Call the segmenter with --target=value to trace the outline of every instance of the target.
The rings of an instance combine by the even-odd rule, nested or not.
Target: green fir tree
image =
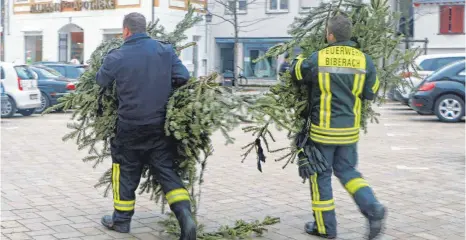
[[[204,173],[208,158],[214,152],[210,137],[214,131],[222,131],[228,145],[235,141],[227,134],[241,123],[247,122],[251,125],[242,129],[255,135],[254,141],[244,147],[244,159],[254,150],[258,153],[258,169],[265,158],[261,144],[264,143],[268,152],[290,151],[278,160],[287,159],[285,166],[294,160],[296,151],[293,144],[276,150],[270,150],[268,143],[275,140],[269,128],[273,127],[287,131],[290,138],[302,129],[307,105],[307,88],[296,86],[287,73],[282,79],[283,83],[272,86],[269,93],[259,97],[236,95],[215,83],[217,73],[208,76],[190,80],[188,84],[176,90],[168,102],[165,128],[166,134],[174,137],[179,141],[178,148],[179,157],[175,160],[179,168],[179,173],[187,182],[186,186],[191,195],[193,210],[196,215],[199,206]],[[271,48],[264,57],[277,56],[296,47],[301,47],[304,57],[325,46],[325,27],[328,18],[340,11],[350,15],[354,23],[354,35],[359,43],[362,51],[370,55],[376,62],[382,95],[391,85],[399,83],[400,77],[396,75],[396,71],[411,64],[417,52],[413,51],[401,52],[398,47],[403,36],[396,36],[397,15],[391,12],[387,1],[374,0],[369,4],[364,4],[350,0],[341,0],[323,4],[313,9],[303,17],[296,18],[290,29],[292,40],[288,43]],[[101,44],[93,53],[89,62],[89,69],[81,76],[75,92],[60,99],[60,103],[47,111],[58,109],[75,109],[72,118],[75,121],[67,126],[72,130],[63,140],[75,139],[79,150],[88,150],[89,155],[84,159],[97,165],[110,157],[109,141],[114,136],[117,106],[115,88],[103,92],[95,82],[96,73],[100,67],[105,56],[109,51],[122,45],[123,39],[113,39]],[[266,226],[279,222],[278,218],[266,217],[264,221],[246,222],[239,219],[233,227],[223,226],[215,233],[205,233],[199,223],[198,239],[208,240],[246,238],[253,234],[260,235],[264,233]],[[149,24],[148,33],[153,38],[172,43],[179,53],[184,47],[191,47],[193,43],[181,46],[181,42],[186,41],[185,31],[201,20],[191,6],[185,17],[176,27],[174,31],[169,33],[157,22]],[[159,184],[151,175],[147,166],[142,173],[143,180],[140,186],[140,194],[147,193],[158,203],[165,207],[164,195]],[[361,126],[365,132],[369,121],[377,121],[378,114],[372,109],[372,102],[364,102]],[[175,236],[179,236],[179,228],[175,217],[171,215],[163,223],[167,231]],[[101,178],[96,186],[106,186],[106,193],[111,187],[111,168]],[[384,100],[380,97],[374,104],[379,104]]]
[[[186,187],[190,193],[194,217],[196,215],[201,195],[201,187],[207,159],[213,152],[211,137],[212,133],[219,130],[224,134],[227,144],[233,143],[234,139],[227,133],[244,121],[248,121],[245,117],[247,108],[253,101],[249,99],[236,96],[226,89],[219,87],[216,82],[217,74],[216,73],[197,79],[191,79],[186,85],[181,87],[174,92],[168,102],[165,128],[167,136],[173,136],[178,142],[178,155],[175,161],[179,173],[182,178],[187,180]],[[67,125],[72,131],[63,137],[64,141],[74,139],[80,151],[87,148],[89,155],[82,160],[93,163],[95,167],[110,158],[110,140],[114,135],[117,118],[117,100],[114,83],[113,88],[102,90],[96,83],[96,75],[107,53],[113,49],[120,47],[124,41],[120,37],[102,43],[92,54],[89,63],[89,68],[80,78],[75,92],[61,98],[59,104],[49,109],[45,113],[58,109],[75,109],[72,118],[73,122]],[[154,23],[149,23],[147,31],[152,38],[162,41],[170,42],[176,49],[178,53],[183,49],[194,45],[196,43],[180,44],[187,38],[184,32],[203,19],[196,14],[195,9],[190,6],[184,19],[178,24],[173,32],[167,33],[163,26],[160,26],[158,21]],[[210,233],[205,232],[202,225],[198,224],[198,239],[211,240],[229,238],[244,238],[253,234],[260,235],[266,230],[264,226],[278,223],[278,218],[267,217],[262,221],[247,223],[239,219],[233,227],[223,226],[216,232]],[[148,166],[144,166],[141,183],[139,189],[139,194],[146,193],[157,203],[161,203],[163,213],[165,204],[165,199],[161,186],[153,177]],[[172,213],[168,218],[161,222],[165,226],[168,233],[178,236],[180,231],[177,220]],[[95,187],[106,186],[105,195],[110,191],[112,170],[110,167],[99,180]]]
[[[371,0],[370,4],[365,4],[360,1],[348,0],[336,0],[321,4],[302,17],[296,17],[294,22],[290,27],[289,34],[293,37],[289,42],[272,47],[263,57],[275,57],[286,52],[292,53],[294,48],[299,47],[302,51],[302,56],[306,57],[328,45],[325,41],[326,35],[326,26],[329,18],[341,12],[350,16],[353,22],[353,39],[359,43],[360,50],[370,55],[375,62],[380,83],[379,96],[385,96],[389,87],[401,84],[401,77],[397,75],[398,70],[403,69],[413,64],[413,60],[420,52],[416,49],[404,51],[399,48],[403,38],[397,34],[397,26],[399,14],[391,11],[390,6],[387,0]],[[246,151],[243,157],[247,157],[254,147],[260,149],[260,141],[264,142],[268,151],[273,152],[288,150],[287,154],[275,161],[287,160],[283,167],[294,161],[296,154],[296,148],[293,140],[289,147],[275,150],[269,149],[268,142],[275,141],[270,131],[270,127],[275,126],[280,130],[284,129],[288,131],[288,137],[294,140],[294,135],[303,129],[303,125],[307,116],[308,99],[308,91],[306,86],[297,85],[288,73],[281,78],[281,83],[271,87],[269,92],[259,99],[254,106],[254,125],[243,128],[244,132],[252,132],[255,136],[255,140],[249,144],[245,146]],[[372,102],[363,100],[361,123],[361,128],[366,134],[368,129],[368,122],[377,122],[378,113],[374,111],[373,106],[384,102],[384,98],[380,97]],[[266,158],[262,154],[258,154],[260,158]]]

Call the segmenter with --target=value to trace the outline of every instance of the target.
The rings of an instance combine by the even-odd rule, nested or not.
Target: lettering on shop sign
[[[364,69],[366,65],[365,59],[365,55],[360,51],[354,48],[345,46],[335,46],[329,47],[324,49],[319,52],[319,66],[338,67],[355,68],[360,69]]]
[[[93,10],[100,10],[115,9],[115,0],[104,0],[82,1],[78,0],[74,2],[69,2],[63,1],[59,3],[54,3],[32,4],[30,11],[32,13],[41,13],[60,12],[65,9],[69,9],[74,11]]]

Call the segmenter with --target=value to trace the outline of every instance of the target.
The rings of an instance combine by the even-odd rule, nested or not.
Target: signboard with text
[[[116,5],[115,0],[98,0],[86,1],[76,0],[78,1],[71,2],[63,1],[59,3],[42,3],[32,4],[30,8],[30,13],[47,13],[67,11],[81,11],[102,10],[115,9]]]
[[[465,4],[465,0],[413,0],[413,4],[458,4],[463,5]]]

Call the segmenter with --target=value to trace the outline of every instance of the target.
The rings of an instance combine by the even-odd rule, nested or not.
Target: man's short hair
[[[328,24],[328,30],[329,34],[333,34],[335,38],[338,42],[351,40],[350,39],[352,34],[352,22],[351,20],[346,14],[342,13],[337,13],[337,14],[329,19]]]
[[[146,31],[146,18],[142,14],[135,12],[125,15],[123,22],[123,26],[124,28],[128,28],[129,30],[132,34],[141,33],[145,33]]]

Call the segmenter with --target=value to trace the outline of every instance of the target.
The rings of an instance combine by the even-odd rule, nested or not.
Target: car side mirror
[[[37,80],[39,79],[37,78],[39,78],[37,73],[36,72],[32,72],[33,76],[34,79]]]

